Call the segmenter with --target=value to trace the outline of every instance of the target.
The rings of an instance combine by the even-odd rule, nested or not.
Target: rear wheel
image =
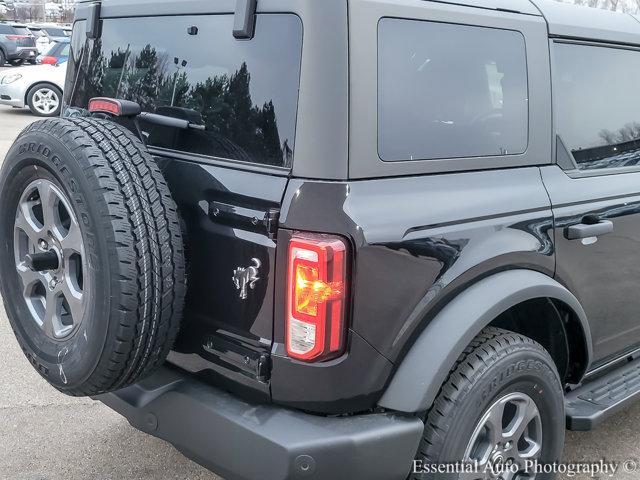
[[[37,116],[46,117],[56,117],[60,115],[63,95],[60,89],[54,85],[46,84],[38,84],[32,87],[27,95],[27,103],[32,113]]]
[[[164,361],[177,335],[185,293],[184,254],[177,210],[160,170],[139,140],[128,131],[111,122],[91,119],[49,119],[32,124],[23,131],[10,150],[0,171],[0,211],[5,212],[0,218],[0,289],[10,323],[25,354],[41,375],[62,392],[72,395],[95,395],[122,388],[143,378]]]
[[[6,63],[6,57],[3,51],[0,48],[0,67],[3,67]]]
[[[411,478],[415,479],[438,478],[473,480],[516,480],[550,478],[535,474],[531,466],[535,461],[541,465],[560,461],[564,440],[564,403],[563,388],[552,359],[542,347],[529,338],[500,329],[488,328],[477,337],[459,359],[426,417],[425,434],[416,457],[418,470]],[[429,466],[451,464],[457,462],[469,469],[445,475],[435,475]]]

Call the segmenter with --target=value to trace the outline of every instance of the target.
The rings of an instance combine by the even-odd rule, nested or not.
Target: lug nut
[[[48,243],[43,239],[39,241],[39,246],[41,250],[48,250]]]

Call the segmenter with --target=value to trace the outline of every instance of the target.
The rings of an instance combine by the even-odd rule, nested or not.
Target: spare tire
[[[90,396],[123,388],[146,376],[165,360],[178,333],[186,286],[183,244],[178,212],[162,173],[143,145],[131,132],[112,122],[88,118],[65,119],[56,118],[33,123],[22,132],[8,153],[0,171],[0,289],[8,317],[22,350],[39,373],[63,393],[75,396]]]

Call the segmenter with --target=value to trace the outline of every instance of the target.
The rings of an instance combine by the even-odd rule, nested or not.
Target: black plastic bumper
[[[35,60],[38,54],[37,48],[33,48],[25,49],[18,49],[13,55],[9,55],[9,60],[18,60],[16,59],[28,60],[32,59]]]
[[[163,368],[148,379],[128,388],[96,398],[127,418],[134,427],[171,443],[185,455],[229,480],[334,479],[400,480],[406,478],[418,447],[424,426],[420,419],[387,413],[344,417],[320,417],[269,405],[255,405],[195,380],[177,371]]]

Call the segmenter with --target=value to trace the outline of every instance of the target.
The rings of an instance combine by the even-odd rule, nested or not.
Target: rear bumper
[[[134,427],[171,443],[188,457],[221,475],[227,480],[342,479],[393,480],[406,478],[423,432],[423,423],[418,418],[388,414],[372,414],[348,417],[322,417],[269,405],[250,404],[222,391],[194,380],[174,370],[163,368],[148,379],[128,388],[95,398],[127,418]]]
[[[20,59],[25,60],[35,60],[38,54],[37,47],[18,47],[16,52],[14,52],[8,55],[8,60],[16,60]]]

